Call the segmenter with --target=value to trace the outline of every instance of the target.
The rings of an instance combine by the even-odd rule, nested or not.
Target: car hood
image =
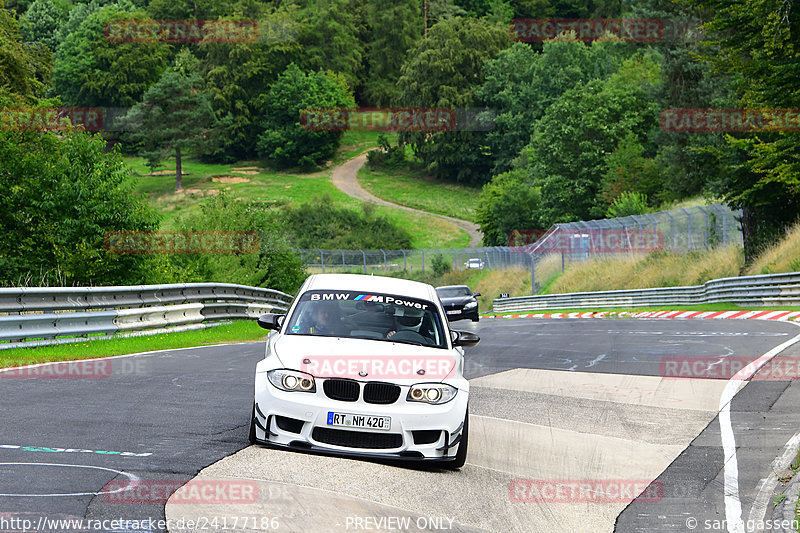
[[[460,297],[440,298],[443,305],[447,306],[448,305],[464,305],[476,299],[472,296],[458,296]]]
[[[366,381],[387,381],[408,385],[425,381],[436,382],[455,375],[461,355],[456,350],[440,349],[388,341],[297,335],[275,335],[270,344],[270,352],[278,358],[284,368],[305,371],[317,377],[333,377],[348,378]],[[356,372],[365,368],[368,374],[364,377]]]

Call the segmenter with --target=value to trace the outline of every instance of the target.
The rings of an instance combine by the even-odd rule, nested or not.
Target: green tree
[[[304,54],[300,66],[312,70],[330,70],[344,76],[351,91],[355,91],[360,84],[363,76],[364,47],[360,37],[359,19],[356,12],[357,3],[350,0],[307,0],[307,4],[300,14],[302,24],[299,39],[303,46]]]
[[[8,243],[0,257],[0,282],[14,284],[32,274],[38,277],[41,273],[56,272],[66,285],[81,284],[131,285],[152,281],[153,265],[149,258],[142,256],[113,254],[104,248],[104,238],[109,231],[149,231],[157,228],[158,218],[132,191],[133,182],[131,172],[117,152],[106,152],[106,143],[101,137],[78,131],[56,133],[0,131],[0,201],[4,207],[0,212],[0,242]]]
[[[221,15],[230,15],[224,11],[224,3],[217,0],[150,0],[146,10],[154,19],[214,19]]]
[[[639,215],[649,212],[647,196],[643,194],[635,192],[628,191],[621,194],[609,207],[605,215],[610,218],[625,217],[633,215]]]
[[[366,44],[367,52],[366,56],[367,82],[363,90],[364,98],[369,105],[384,106],[395,104],[399,101],[400,94],[397,83],[403,63],[406,59],[409,51],[423,35],[420,25],[420,10],[418,0],[403,0],[388,4],[380,0],[369,0],[367,8],[369,29],[369,40]]]
[[[280,9],[259,19],[260,37],[256,42],[224,43],[201,43],[196,50],[200,61],[199,72],[212,96],[212,105],[219,118],[231,114],[233,120],[225,135],[222,145],[212,154],[212,158],[218,160],[232,160],[256,157],[258,135],[263,131],[261,120],[266,111],[267,96],[270,86],[292,61],[302,62],[303,49],[296,38],[300,31],[296,6]]]
[[[318,108],[354,108],[355,103],[347,88],[346,83],[341,77],[323,72],[304,73],[295,64],[291,64],[272,86],[268,95],[264,120],[264,132],[259,136],[258,143],[259,154],[270,162],[282,166],[299,166],[308,168],[319,163],[333,155],[340,142],[342,131],[315,131],[301,125],[301,114],[304,110]]]
[[[486,139],[493,162],[493,173],[498,174],[511,168],[514,159],[529,141],[534,129],[535,122],[543,116],[546,109],[567,90],[593,79],[604,79],[617,70],[628,47],[622,42],[596,42],[591,47],[568,37],[543,43],[543,50],[539,54],[526,44],[518,43],[500,52],[497,58],[486,62],[484,66],[485,81],[476,91],[476,96],[481,104],[496,111],[495,128],[486,134]]]
[[[41,42],[47,45],[54,52],[58,43],[57,34],[60,27],[66,23],[72,6],[69,0],[35,0],[28,8],[23,18],[23,35],[26,41],[30,42],[34,41]]]
[[[697,0],[690,5],[707,16],[708,37],[702,59],[719,69],[732,75],[740,105],[749,108],[800,108],[800,48],[797,37],[800,26],[800,12],[792,3],[779,0]],[[769,133],[728,135],[727,145],[716,153],[728,168],[711,188],[722,193],[731,206],[743,208],[742,226],[745,244],[745,256],[749,262],[762,247],[777,239],[785,228],[798,217],[800,210],[800,132]]]
[[[166,60],[169,50],[168,45],[157,42],[117,42],[105,37],[106,25],[118,20],[147,20],[146,14],[142,11],[132,11],[127,7],[111,4],[88,15],[73,33],[68,34],[58,47],[55,60],[54,79],[56,91],[65,104],[73,106],[131,106],[140,100],[147,88],[158,80],[166,67]]]
[[[488,246],[507,246],[510,233],[515,230],[526,230],[540,228],[541,193],[539,189],[532,186],[531,181],[522,170],[518,169],[496,175],[491,182],[484,185],[476,212],[476,221],[480,226],[483,235],[483,245]]]
[[[279,209],[279,217],[285,225],[285,232],[297,248],[346,249],[350,250],[365,249],[401,250],[411,248],[411,234],[407,229],[395,224],[385,216],[376,214],[374,205],[366,203],[362,205],[362,211],[333,205],[331,198],[327,196],[315,197],[309,201],[298,205],[288,205]]]
[[[530,143],[522,152],[519,164],[526,167],[534,184],[542,188],[542,220],[546,225],[603,216],[606,208],[598,196],[607,166],[606,156],[614,150],[622,139],[631,131],[641,140],[656,127],[660,105],[653,97],[659,78],[659,57],[647,54],[636,56],[624,62],[619,71],[606,80],[595,80],[569,90],[550,106],[535,126],[535,132]]]
[[[429,30],[427,39],[421,40],[409,55],[409,59],[404,65],[399,83],[402,105],[417,107],[438,107],[458,110],[473,107],[475,103],[474,91],[484,81],[483,66],[484,62],[495,57],[501,50],[510,44],[507,26],[490,23],[483,19],[453,18],[438,23]],[[491,160],[487,157],[485,146],[485,133],[473,131],[448,131],[444,132],[402,132],[400,138],[401,142],[412,145],[416,155],[425,163],[428,170],[437,178],[474,184],[481,184],[488,181]]]
[[[611,206],[618,198],[627,193],[634,193],[657,200],[664,200],[664,185],[663,180],[664,170],[658,163],[658,159],[644,157],[644,148],[633,132],[628,132],[613,152],[606,157],[607,170],[603,178],[602,189],[602,200]]]
[[[174,155],[176,162],[176,190],[182,190],[182,157],[190,151],[199,156],[216,144],[230,117],[223,121],[218,120],[211,106],[208,94],[204,91],[201,78],[195,73],[189,73],[167,70],[158,82],[147,90],[142,101],[134,106],[123,120],[130,132],[128,136],[130,141],[142,146],[141,153],[146,157],[151,168],[157,168],[165,158]]]
[[[2,8],[4,0],[0,0],[0,98],[8,99],[2,104],[9,105],[12,100],[16,103],[30,103],[35,101],[44,94],[51,72],[51,53],[43,44],[22,44],[18,22],[11,11]]]
[[[170,264],[187,278],[199,281],[225,282],[272,288],[294,294],[307,276],[298,255],[294,253],[286,235],[286,228],[278,213],[255,202],[240,201],[225,194],[204,201],[198,212],[186,216],[177,221],[180,231],[220,231],[255,232],[259,239],[256,253],[230,254],[195,254],[177,255],[170,257]]]

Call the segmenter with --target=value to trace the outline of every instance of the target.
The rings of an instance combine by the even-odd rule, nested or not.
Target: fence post
[[[727,244],[727,210],[722,205],[718,204],[713,204],[718,207],[722,214],[723,237],[723,244]]]
[[[406,251],[404,250],[402,250],[403,255],[404,259],[404,271],[407,271],[407,260]]]
[[[425,251],[426,250],[422,249],[422,272],[424,272],[425,266]]]
[[[535,254],[531,253],[529,254],[531,265],[531,277],[532,291],[532,295],[536,295],[535,274],[535,264],[534,255]]]
[[[367,267],[366,254],[364,250],[361,250],[363,258],[363,273],[366,274],[367,274]]]
[[[345,272],[347,270],[346,265],[345,255],[344,250],[341,250],[342,260],[342,267]]]
[[[704,214],[705,218],[705,248],[708,249],[709,245],[709,217],[707,211],[700,206],[696,207]]]
[[[668,211],[663,211],[664,214],[669,218],[670,222],[670,236],[671,246],[674,251],[675,248],[674,224],[674,218],[670,215]]]
[[[691,215],[686,209],[681,207],[680,209],[686,214],[688,221],[688,250],[691,250],[693,246],[692,247],[693,242],[692,237],[692,224]]]
[[[321,268],[323,273],[325,272],[324,257],[324,253],[322,249],[318,249],[320,253]]]
[[[388,271],[388,267],[386,254],[385,250],[381,250],[383,254],[384,260],[384,272],[386,272]]]

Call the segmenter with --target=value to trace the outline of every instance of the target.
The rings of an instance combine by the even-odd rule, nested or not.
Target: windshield
[[[283,329],[286,335],[306,335],[369,339],[443,348],[447,348],[444,329],[435,305],[429,301],[388,294],[366,294],[344,291],[309,291],[303,294]]]
[[[468,287],[451,287],[449,288],[437,288],[436,290],[440,298],[450,298],[468,296],[473,295]]]

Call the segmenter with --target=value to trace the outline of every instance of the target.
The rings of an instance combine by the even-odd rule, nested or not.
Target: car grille
[[[353,402],[358,399],[360,391],[360,387],[358,382],[354,380],[342,379],[326,379],[323,384],[323,389],[327,397],[335,400]]]
[[[374,382],[370,382],[365,385],[363,398],[365,402],[376,404],[391,404],[397,401],[400,395],[401,390],[399,386],[390,383]]]
[[[402,447],[403,442],[402,435],[398,434],[384,433],[375,433],[333,429],[329,428],[315,427],[312,433],[312,438],[317,441],[327,444],[344,447],[370,449],[389,449]]]

